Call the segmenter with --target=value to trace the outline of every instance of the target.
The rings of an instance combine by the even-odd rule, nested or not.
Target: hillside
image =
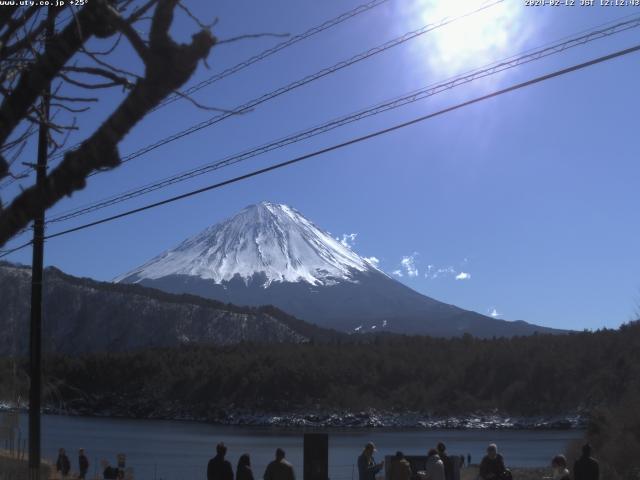
[[[54,268],[47,268],[45,272],[44,298],[43,345],[45,351],[69,354],[99,351],[117,352],[147,347],[168,347],[192,343],[224,345],[245,341],[262,342],[302,342],[329,337],[336,334],[305,323],[273,307],[243,308],[189,295],[174,295],[136,285],[115,284],[70,276]],[[30,269],[0,262],[0,354],[23,354],[27,352],[30,299]]]

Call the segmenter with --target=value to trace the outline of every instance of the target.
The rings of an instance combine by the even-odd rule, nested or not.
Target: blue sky
[[[571,329],[615,327],[632,318],[640,295],[640,269],[637,183],[639,176],[639,53],[496,98],[281,170],[144,213],[49,241],[44,261],[71,274],[109,280],[211,224],[221,221],[249,204],[265,200],[290,204],[333,235],[354,234],[353,249],[362,255],[379,259],[380,267],[414,289],[440,300],[501,318]],[[255,109],[156,150],[117,169],[91,178],[87,189],[59,203],[49,216],[226,156],[590,28],[632,14],[640,15],[640,7],[524,7],[524,1],[508,0],[461,24],[446,26],[264,104]],[[477,2],[390,0],[385,4],[303,42],[197,93],[194,98],[210,105],[231,108],[449,14],[472,9]],[[49,229],[50,233],[211,183],[422,115],[518,82],[638,43],[637,28],[433,97],[219,171]],[[188,4],[201,19],[220,18],[213,32],[221,39],[247,33],[270,32],[299,33],[362,3],[358,0],[313,2],[294,0],[264,2],[191,0]],[[214,115],[181,100],[148,116],[120,145],[122,155]],[[217,46],[189,84],[194,84],[282,40],[267,37]],[[108,114],[123,93],[117,90],[105,92],[103,102],[80,118],[81,129],[69,142],[79,141]],[[182,14],[177,16],[173,34],[184,41],[198,28]],[[116,51],[116,60],[135,69],[140,64],[125,44]],[[29,251],[13,254],[9,260],[30,264]],[[17,191],[15,186],[2,192],[5,200]]]

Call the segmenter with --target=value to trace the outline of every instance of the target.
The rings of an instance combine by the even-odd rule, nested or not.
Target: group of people
[[[82,480],[86,480],[89,469],[89,460],[85,453],[85,450],[81,448],[78,452],[78,475],[71,475],[71,462],[64,448],[60,448],[56,462],[56,472],[61,480],[73,479]],[[106,459],[100,461],[103,480],[120,480],[125,479],[124,460],[124,455],[120,454],[119,464],[118,467],[112,467]]]
[[[436,447],[428,451],[425,469],[421,474],[428,480],[459,480],[459,475],[460,469],[464,463],[464,456],[448,456],[445,444],[441,442]],[[376,476],[384,467],[384,461],[377,464],[373,456],[376,450],[375,445],[371,442],[366,444],[362,453],[358,458],[358,464],[359,480],[376,480]],[[409,480],[413,478],[414,474],[412,470],[411,465],[402,452],[398,451],[393,458],[389,467],[389,476],[390,480]],[[470,462],[470,455],[468,459]]]
[[[60,448],[56,464],[56,470],[62,479],[68,479],[71,469],[71,463],[64,448]],[[84,480],[86,477],[89,467],[89,462],[84,450],[81,448],[78,452],[78,469],[79,473],[77,478]]]
[[[449,456],[446,451],[446,446],[441,441],[436,447],[428,451],[425,469],[418,474],[426,480],[460,480],[460,469],[464,463],[464,456]],[[565,455],[557,455],[551,460],[552,473],[551,480],[599,480],[599,463],[591,456],[592,450],[590,444],[585,444],[582,449],[582,456],[576,460],[572,477],[568,467],[568,463]],[[479,467],[479,480],[512,480],[511,472],[506,466],[503,456],[498,451],[497,445],[493,443],[487,447],[487,453],[483,458]],[[376,450],[374,443],[368,442],[358,460],[359,480],[376,480],[376,476],[384,467],[384,460],[377,464],[373,455]],[[389,480],[411,480],[414,476],[411,465],[402,452],[398,451],[392,460],[389,470]],[[467,460],[470,465],[471,459],[469,454]]]
[[[223,443],[219,443],[216,448],[216,456],[211,459],[208,463],[207,470],[207,480],[234,480],[234,475],[231,463],[225,459],[227,448]],[[285,452],[282,448],[277,448],[275,454],[275,460],[269,463],[265,470],[263,477],[264,480],[295,480],[295,475],[293,467],[285,458]],[[235,478],[237,480],[254,480],[253,471],[252,471],[250,455],[246,453],[241,455],[238,462]]]
[[[561,454],[554,456],[551,461],[552,475],[550,480],[599,480],[599,464],[592,456],[592,449],[589,444],[585,444],[582,448],[582,455],[574,462],[573,478],[568,468],[568,463],[566,457]],[[479,476],[481,480],[511,480],[512,477],[510,472],[505,465],[504,458],[498,452],[496,444],[490,444],[487,450],[487,454],[483,459],[480,465]]]

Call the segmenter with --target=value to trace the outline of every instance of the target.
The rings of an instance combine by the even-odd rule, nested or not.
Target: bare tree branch
[[[96,76],[100,76],[109,79],[113,84],[122,86],[129,89],[133,87],[133,83],[125,77],[123,77],[102,68],[90,67],[84,67],[68,66],[62,68],[60,72],[70,72],[81,73]],[[65,80],[68,80],[68,76],[65,76]]]
[[[228,113],[228,114],[232,113],[240,115],[244,115],[245,114],[253,111],[253,109],[248,109],[241,112],[235,112],[232,110],[224,109],[217,107],[207,106],[197,101],[187,94],[186,94],[177,90],[172,92],[185,99],[191,103],[195,106],[200,109],[211,111],[215,111],[223,113]]]
[[[88,56],[95,62],[100,65],[114,72],[115,73],[119,73],[123,75],[130,76],[137,79],[142,77],[139,75],[134,73],[114,66],[100,59],[95,53],[87,51],[83,49],[83,53]]]
[[[140,57],[146,64],[149,56],[149,49],[142,38],[136,31],[131,24],[124,20],[114,9],[111,13],[114,25],[118,28],[127,39],[136,51]]]
[[[0,37],[0,44],[5,45],[11,38],[14,33],[27,23],[32,16],[38,12],[39,8],[35,6],[33,6],[26,9],[25,13],[21,16],[17,18],[10,17],[6,25],[6,29]]]
[[[179,88],[191,77],[200,61],[208,55],[216,40],[209,31],[201,31],[193,35],[190,44],[176,44],[168,34],[177,0],[159,0],[155,10],[151,27],[145,73],[145,77],[138,80],[134,87],[104,123],[76,149],[66,153],[62,161],[47,177],[42,188],[33,185],[17,196],[6,209],[0,211],[0,246],[28,224],[41,208],[49,208],[61,199],[85,187],[87,176],[94,171],[114,168],[121,163],[117,145],[135,125],[167,96]],[[110,7],[108,15],[119,16],[118,12]]]
[[[132,24],[139,20],[148,12],[150,8],[158,2],[158,0],[148,0],[147,3],[135,10],[126,20],[127,23]]]
[[[115,41],[114,42],[107,50],[101,51],[91,51],[87,50],[83,45],[82,50],[85,53],[90,54],[93,56],[107,56],[114,52],[119,44],[123,36],[122,34],[118,34]]]
[[[75,108],[71,107],[62,103],[61,103],[54,102],[49,105],[53,108],[59,108],[72,113],[82,113],[87,111],[91,108],[87,106],[88,107]]]
[[[278,38],[291,36],[287,33],[277,34],[279,33],[258,33],[256,34],[250,34],[242,35],[221,40],[217,42],[218,45],[222,44],[226,44],[247,39],[251,39],[265,37],[274,37]]]
[[[21,39],[10,45],[0,42],[0,61],[6,59],[34,42],[36,38],[44,32],[47,22],[46,18],[35,28],[22,37]]]
[[[6,27],[11,20],[14,14],[18,7],[17,5],[11,5],[6,7],[0,10],[0,31]]]
[[[59,71],[79,49],[85,41],[93,35],[103,35],[109,31],[103,19],[106,12],[107,0],[93,0],[84,7],[77,16],[77,23],[70,24],[59,34],[54,36],[47,46],[43,55],[29,68],[21,74],[20,79],[11,95],[4,98],[0,108],[0,144],[4,144],[8,137],[24,117],[27,111],[39,96],[45,85],[52,81]]]
[[[68,102],[98,102],[98,98],[94,97],[71,97],[55,95],[52,95],[51,98],[55,100],[63,101]]]
[[[218,23],[219,19],[215,18],[210,24],[206,24],[201,21],[198,17],[191,12],[189,8],[185,6],[182,2],[179,2],[178,5],[201,29],[206,30],[210,30]]]
[[[117,82],[92,83],[88,83],[73,79],[63,73],[59,73],[58,76],[64,80],[64,81],[81,88],[88,89],[102,89],[115,87],[122,86],[121,83]]]

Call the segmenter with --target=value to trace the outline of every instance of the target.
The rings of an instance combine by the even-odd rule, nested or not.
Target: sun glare
[[[444,73],[454,73],[476,67],[508,55],[517,49],[522,39],[521,25],[519,20],[520,10],[514,2],[506,1],[493,5],[485,0],[415,0],[414,15],[418,17],[422,25],[438,23],[445,18],[455,18],[466,14],[487,5],[485,9],[456,20],[435,30],[424,36],[422,45],[426,51],[430,67],[436,71]]]

